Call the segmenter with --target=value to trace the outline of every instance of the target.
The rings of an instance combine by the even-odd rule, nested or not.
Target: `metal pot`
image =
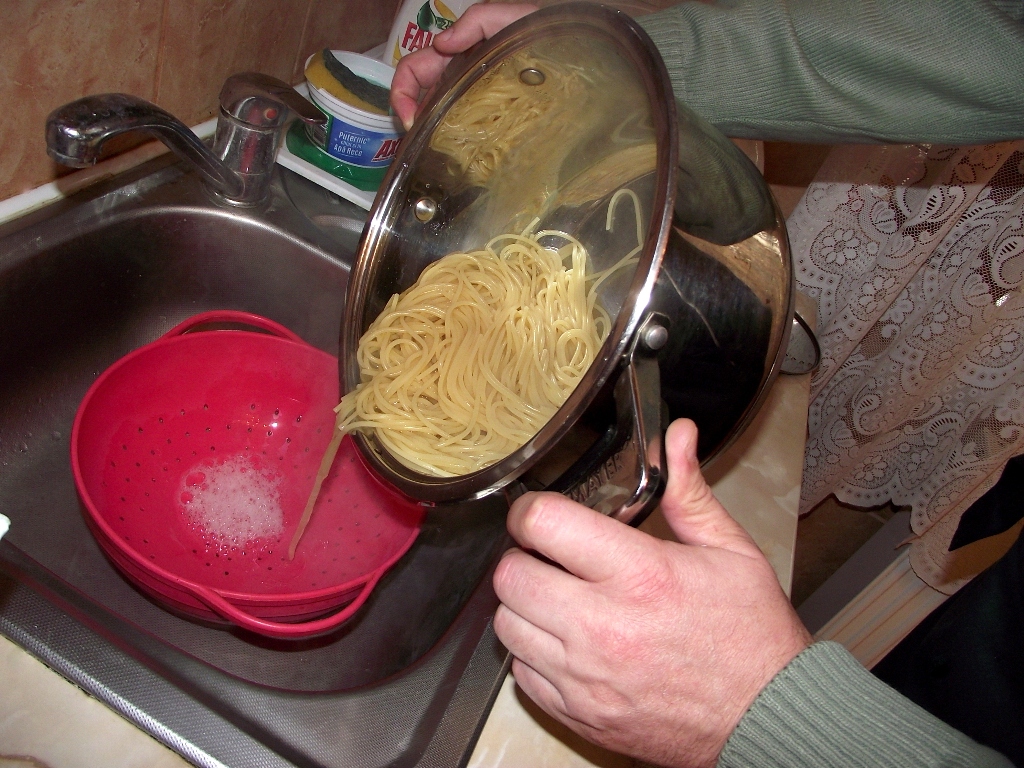
[[[381,477],[411,497],[435,503],[475,498],[512,486],[555,489],[625,522],[637,523],[655,504],[664,486],[663,432],[672,418],[691,417],[699,427],[698,457],[707,464],[738,436],[753,418],[782,362],[793,318],[792,270],[784,224],[769,189],[755,167],[729,140],[674,98],[665,65],[645,32],[625,14],[602,6],[572,3],[554,6],[529,15],[452,62],[401,147],[371,211],[351,275],[342,328],[340,370],[344,392],[361,380],[355,355],[359,339],[391,295],[410,286],[427,264],[454,250],[480,247],[493,235],[520,231],[537,217],[542,228],[568,231],[584,243],[596,268],[609,266],[638,241],[633,200],[639,201],[642,246],[636,266],[603,284],[600,300],[614,320],[612,331],[580,384],[556,414],[527,444],[500,462],[470,475],[442,479],[414,472],[388,453],[370,433],[355,439],[367,462]],[[494,138],[510,126],[472,131],[469,116],[512,88],[544,107],[508,144]]]

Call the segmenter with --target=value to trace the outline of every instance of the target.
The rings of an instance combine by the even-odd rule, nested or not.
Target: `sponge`
[[[309,82],[343,101],[366,111],[385,115],[389,113],[389,89],[363,78],[339,61],[328,48],[313,56],[304,74]]]

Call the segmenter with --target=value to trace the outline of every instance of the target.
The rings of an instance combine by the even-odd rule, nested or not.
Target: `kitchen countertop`
[[[94,768],[187,768],[188,762],[53,671],[4,637],[0,639],[0,768]],[[733,446],[709,468],[707,474],[718,498],[755,539],[767,556],[787,592],[791,586],[810,376],[780,376],[756,420]],[[518,692],[510,676],[505,682],[486,723],[469,764],[471,768],[587,768],[615,768],[634,765],[633,761],[591,746],[549,718]],[[659,537],[672,538],[664,520],[657,511],[641,528]]]

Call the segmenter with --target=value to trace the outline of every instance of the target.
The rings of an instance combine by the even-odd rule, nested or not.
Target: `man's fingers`
[[[463,52],[482,40],[487,39],[508,25],[537,9],[535,5],[523,4],[486,3],[470,6],[454,25],[447,30],[435,36],[432,44],[441,53],[452,55]]]
[[[760,551],[745,531],[728,513],[716,498],[702,475],[696,455],[697,431],[695,424],[688,419],[680,419],[671,424],[666,434],[666,450],[668,469],[668,479],[665,493],[660,505],[667,522],[683,544],[718,547],[742,554],[760,555]]]
[[[559,670],[564,670],[565,653],[563,644],[559,639],[528,621],[507,606],[503,604],[497,608],[493,622],[496,635],[510,653],[544,675],[550,677],[556,676]]]
[[[571,721],[566,712],[566,704],[561,694],[555,686],[541,674],[520,659],[514,658],[512,665],[512,673],[519,688],[532,700],[546,712],[556,719],[568,725]]]
[[[412,127],[422,93],[434,85],[441,76],[451,57],[441,54],[433,48],[425,48],[408,55],[399,62],[391,84],[390,102],[396,115],[407,131]]]
[[[633,568],[651,555],[652,538],[631,527],[578,504],[559,494],[553,493],[529,493],[518,498],[511,507],[507,522],[508,531],[523,548],[538,551],[543,556],[556,562],[581,579],[592,582],[604,581]]]
[[[576,601],[580,583],[578,579],[553,565],[546,563],[519,549],[512,549],[504,555],[494,571],[493,582],[495,592],[501,602],[521,617],[544,631],[561,638],[565,638],[570,628],[567,623],[572,615],[572,606]]]

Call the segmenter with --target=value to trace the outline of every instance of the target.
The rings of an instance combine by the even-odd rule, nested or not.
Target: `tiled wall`
[[[294,83],[301,79],[302,65],[308,54],[325,46],[348,50],[365,50],[385,40],[399,0],[0,0],[0,200],[37,186],[67,172],[46,156],[43,137],[46,116],[53,108],[86,94],[115,91],[127,92],[154,102],[192,126],[214,115],[220,86],[228,75],[243,71],[260,71]]]

